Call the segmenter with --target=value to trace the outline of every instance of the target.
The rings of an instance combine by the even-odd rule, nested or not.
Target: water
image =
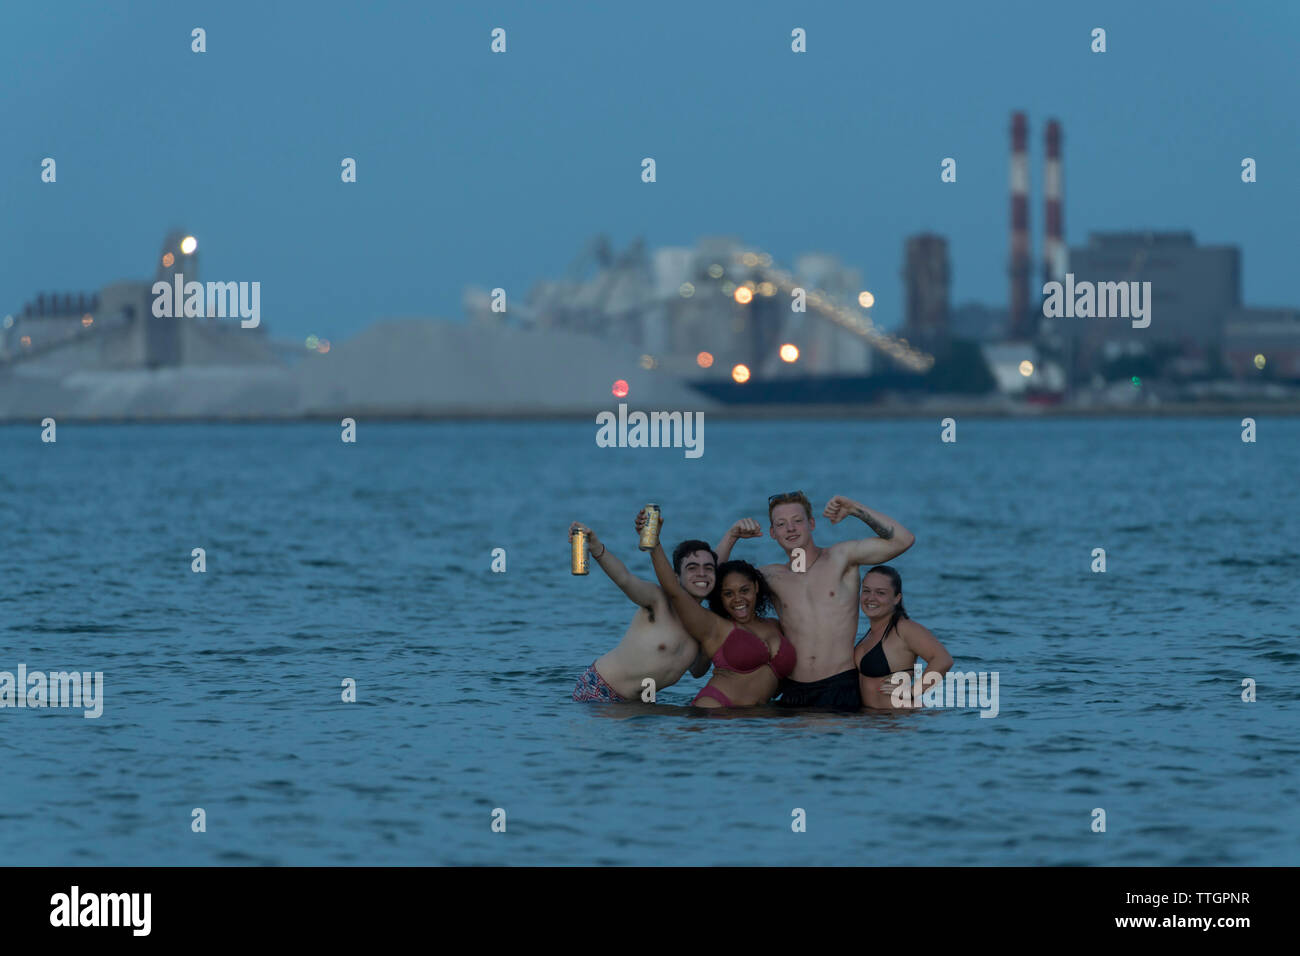
[[[57,445],[41,444],[36,426],[0,427],[0,670],[73,668],[104,672],[104,713],[97,721],[70,710],[0,709],[0,850],[9,864],[1300,864],[1297,600],[1300,421],[1262,419],[1257,444],[1243,444],[1234,420],[960,422],[957,444],[941,444],[936,422],[707,423],[704,458],[688,461],[680,450],[597,449],[593,424],[360,424],[357,445],[344,445],[335,426],[59,426]],[[568,700],[575,676],[620,637],[634,608],[596,567],[587,579],[568,574],[567,525],[588,522],[638,574],[652,575],[631,526],[645,501],[663,505],[666,539],[719,536],[738,516],[763,518],[767,494],[804,488],[818,505],[842,493],[897,518],[917,535],[917,545],[898,560],[910,612],[947,644],[959,669],[1000,672],[1000,714],[989,720],[973,709],[886,715],[699,716],[683,706],[703,683],[687,677],[652,705],[579,705]],[[741,542],[735,555],[765,562],[781,558],[772,540]],[[816,530],[822,545],[869,531],[852,519]],[[507,573],[490,572],[492,548],[507,548]],[[207,573],[191,572],[191,549],[206,548]],[[340,701],[342,679],[357,680],[358,703]],[[1241,702],[1242,678],[1258,681],[1258,702]],[[1107,573],[1089,571],[1095,547],[1106,548]],[[507,832],[491,832],[493,808],[506,810]],[[791,832],[793,809],[807,812],[807,833]],[[1091,832],[1093,808],[1106,810],[1106,833]],[[191,832],[192,809],[206,811],[206,833]]]

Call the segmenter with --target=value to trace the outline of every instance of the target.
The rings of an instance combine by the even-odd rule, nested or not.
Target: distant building
[[[1087,245],[1069,249],[1069,266],[1076,288],[1083,282],[1150,282],[1150,326],[1136,329],[1124,318],[1041,318],[1044,333],[1061,336],[1073,343],[1075,369],[1092,369],[1108,343],[1134,344],[1148,351],[1159,349],[1188,358],[1202,358],[1219,352],[1227,315],[1241,307],[1241,255],[1237,246],[1197,246],[1191,232],[1120,232],[1091,234]]]
[[[992,306],[971,302],[951,309],[949,323],[950,334],[954,338],[974,341],[982,343],[999,342],[1006,338],[1008,331],[1008,312],[1005,306]]]
[[[0,351],[16,349],[24,337],[26,346],[38,346],[63,339],[84,328],[83,320],[99,310],[100,305],[98,293],[42,293],[23,305],[16,315],[6,316],[0,331]]]
[[[922,234],[907,238],[905,245],[905,263],[903,273],[906,302],[906,313],[903,330],[904,337],[921,348],[932,349],[947,341],[949,334],[949,306],[950,272],[946,238],[933,234]]]
[[[1300,308],[1239,308],[1230,313],[1223,331],[1222,346],[1222,360],[1234,378],[1243,378],[1265,374],[1273,378],[1300,379]],[[1262,356],[1263,368],[1256,364],[1256,356]]]
[[[788,270],[735,237],[702,237],[695,247],[646,248],[640,241],[620,253],[601,237],[587,244],[564,278],[539,281],[521,301],[511,302],[509,313],[491,311],[491,297],[483,290],[466,290],[465,305],[474,323],[492,326],[511,323],[522,329],[566,330],[639,349],[643,367],[692,380],[732,381],[739,365],[754,382],[812,377],[865,376],[900,365],[913,374],[932,368],[934,358],[875,325],[873,293],[864,288],[861,271],[824,252],[799,255]],[[942,316],[946,323],[946,289]]]
[[[94,293],[41,293],[0,323],[0,370],[19,368],[35,374],[59,374],[81,371],[157,370],[190,366],[241,366],[273,364],[279,360],[266,333],[266,325],[244,329],[237,318],[154,316],[154,281],[172,283],[177,274],[190,281],[198,281],[198,258],[195,246],[182,244],[185,234],[177,229],[167,236],[155,264],[155,280],[125,280],[112,283]]]
[[[992,374],[999,392],[1009,395],[1019,395],[1033,391],[1060,392],[1066,386],[1063,372],[1059,367],[1045,360],[1031,343],[1002,342],[982,344],[980,349],[987,367]],[[1027,361],[1030,367],[1023,368]]]
[[[785,331],[779,338],[790,339],[802,350],[798,365],[788,365],[773,355],[759,366],[769,375],[802,375],[812,371],[833,374],[867,374],[873,369],[874,357],[871,349],[861,337],[816,317],[817,313],[791,313],[789,293],[768,302],[769,314],[774,322],[779,319]],[[864,287],[861,272],[842,263],[838,256],[826,253],[804,253],[795,258],[792,278],[809,291],[816,290],[840,302],[856,304],[858,296]]]

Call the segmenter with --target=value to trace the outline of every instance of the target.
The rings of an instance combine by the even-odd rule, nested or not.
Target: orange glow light
[[[751,302],[753,298],[753,292],[748,288],[744,286],[738,286],[734,293],[734,298],[736,302],[743,305]]]
[[[714,359],[711,353],[703,351],[697,354],[697,364],[702,368],[709,368],[713,363]]]
[[[750,371],[746,365],[738,364],[732,368],[732,377],[735,382],[742,384],[747,382],[750,377]]]
[[[162,259],[162,265],[166,268],[170,268],[174,263],[174,257],[171,252],[167,252]]]
[[[779,352],[781,359],[788,363],[793,363],[799,358],[799,350],[794,344],[786,343],[781,346]]]
[[[81,322],[84,327],[88,327],[93,324],[93,317],[88,314],[82,317]]]
[[[616,398],[623,398],[627,396],[629,391],[628,383],[624,380],[619,379],[613,384],[612,393]]]

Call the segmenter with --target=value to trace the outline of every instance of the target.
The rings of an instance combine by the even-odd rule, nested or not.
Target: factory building
[[[1149,290],[1149,326],[1138,328],[1124,318],[1059,318],[1047,320],[1074,344],[1074,368],[1091,368],[1108,349],[1160,351],[1209,365],[1221,346],[1227,317],[1241,306],[1241,251],[1235,246],[1198,246],[1191,232],[1117,232],[1091,234],[1086,245],[1069,249],[1069,267],[1076,289],[1085,283],[1150,283]]]
[[[949,295],[951,278],[947,242],[941,235],[922,234],[907,238],[905,245],[903,277],[906,309],[903,334],[910,343],[931,352],[942,348],[949,338]]]
[[[1278,380],[1300,381],[1300,308],[1240,308],[1231,311],[1224,326],[1222,341],[1222,360],[1228,372],[1237,379],[1262,377]]]
[[[197,243],[178,229],[167,234],[155,264],[154,279],[116,281],[93,293],[42,293],[0,322],[0,367],[21,369],[34,374],[64,374],[79,371],[119,371],[200,366],[273,364],[279,361],[263,327],[243,329],[236,318],[154,316],[154,282],[163,281],[171,284],[178,273],[187,281],[199,281]]]

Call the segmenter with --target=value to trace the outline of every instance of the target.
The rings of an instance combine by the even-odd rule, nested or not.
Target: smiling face
[[[815,523],[800,502],[790,502],[776,505],[771,512],[771,521],[770,534],[788,554],[795,548],[803,548],[806,552],[812,543],[812,533]]]
[[[901,594],[895,592],[892,581],[886,574],[878,573],[867,573],[864,578],[860,595],[860,607],[872,622],[890,617],[901,600]]]
[[[758,591],[756,584],[745,575],[737,572],[730,572],[724,577],[720,590],[720,595],[724,609],[729,617],[737,624],[743,624],[754,618]]]
[[[716,578],[716,568],[713,555],[707,551],[698,551],[687,554],[681,559],[678,581],[686,591],[698,600],[702,600],[707,597],[713,589]]]

